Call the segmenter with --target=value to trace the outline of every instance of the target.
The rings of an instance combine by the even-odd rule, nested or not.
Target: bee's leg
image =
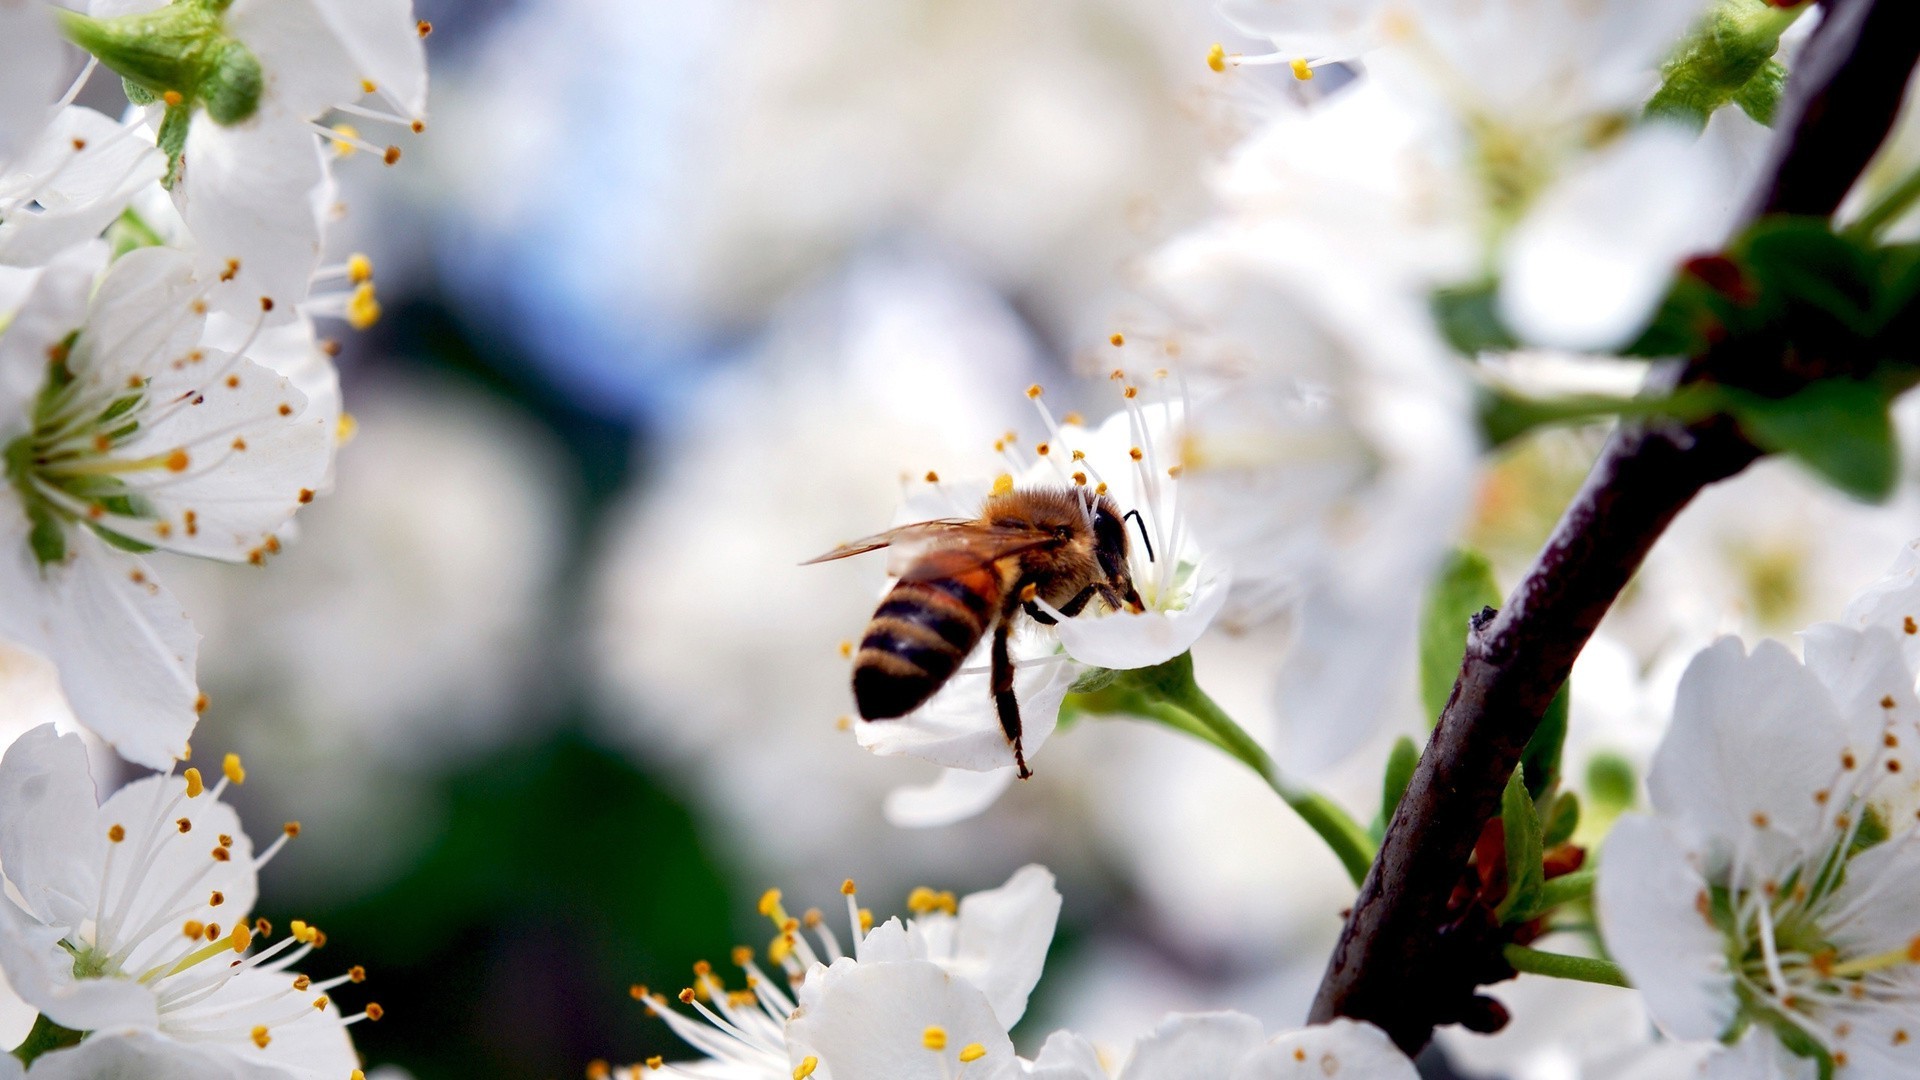
[[[1097,586],[1088,586],[1061,607],[1057,609],[1061,615],[1068,617],[1077,616],[1097,594],[1099,590]],[[1026,601],[1023,606],[1027,614],[1042,625],[1055,625],[1058,620],[1040,608],[1035,601]]]
[[[1019,778],[1026,779],[1032,775],[1025,761],[1022,738],[1022,723],[1018,701],[1013,689],[1014,670],[1009,651],[1010,620],[1007,616],[1017,607],[1017,591],[1015,605],[1008,605],[1009,610],[998,620],[994,629],[991,656],[991,685],[999,718],[1005,734],[1011,745]]]

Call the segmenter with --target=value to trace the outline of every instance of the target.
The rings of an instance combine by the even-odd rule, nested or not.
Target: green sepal
[[[1570,684],[1563,684],[1548,706],[1523,752],[1521,763],[1527,779],[1529,794],[1538,801],[1559,785],[1562,752],[1567,732],[1570,706]]]
[[[149,553],[156,550],[155,546],[132,538],[90,521],[86,523],[93,532],[105,542],[118,549],[137,554]]]
[[[56,13],[68,38],[124,79],[157,97],[172,91],[192,100],[213,60],[212,49],[226,37],[217,14],[198,4],[171,3],[152,11],[100,19],[63,9]]]
[[[25,1039],[11,1052],[23,1065],[29,1065],[45,1053],[78,1045],[85,1036],[86,1032],[67,1028],[54,1022],[44,1014],[39,1014]]]
[[[1580,819],[1580,802],[1576,792],[1564,791],[1557,794],[1549,807],[1543,829],[1542,843],[1544,849],[1550,850],[1571,840],[1578,827]]]
[[[1080,675],[1069,689],[1069,694],[1091,694],[1104,690],[1111,686],[1119,679],[1121,672],[1113,669],[1099,668],[1092,668]]]
[[[1473,284],[1437,289],[1430,298],[1431,311],[1444,339],[1462,355],[1472,357],[1484,352],[1503,352],[1518,348],[1521,343],[1499,316],[1497,304],[1499,285],[1497,279],[1490,278]]]
[[[1380,842],[1410,782],[1419,760],[1420,750],[1410,737],[1401,736],[1391,749],[1383,776],[1381,804],[1377,818],[1368,828],[1376,843]]]
[[[1502,794],[1501,818],[1504,834],[1507,892],[1495,910],[1495,915],[1504,925],[1512,914],[1524,917],[1534,908],[1544,882],[1543,855],[1543,832],[1533,799],[1528,793],[1522,769],[1516,768]]]
[[[1725,0],[1702,19],[1662,68],[1662,84],[1645,106],[1646,117],[1683,123],[1702,130],[1715,110],[1735,102],[1763,123],[1769,123],[1778,97],[1780,80],[1773,70],[1780,66],[1773,61],[1782,33],[1799,14],[1799,10],[1783,10],[1761,0]]]
[[[105,235],[112,248],[112,257],[116,259],[139,248],[165,245],[164,239],[132,208],[127,208],[109,227]]]
[[[1893,394],[1877,383],[1849,378],[1829,378],[1785,398],[1770,398],[1743,392],[1728,392],[1729,404],[1744,433],[1762,449],[1789,454],[1845,492],[1864,501],[1880,502],[1891,496],[1899,476],[1899,453],[1890,412]]]
[[[1462,663],[1472,619],[1482,611],[1502,602],[1489,560],[1477,552],[1463,548],[1453,551],[1430,586],[1421,617],[1419,637],[1419,673],[1422,703],[1430,726],[1436,723],[1450,696]]]
[[[159,96],[138,83],[123,77],[122,82],[123,92],[131,104],[142,107],[156,103],[161,100]]]
[[[1755,121],[1771,128],[1787,77],[1787,69],[1776,60],[1769,60],[1738,90],[1731,97],[1731,101]]]
[[[43,567],[63,562],[68,552],[64,525],[46,499],[34,497],[26,500],[26,512],[30,522],[29,547],[38,563]]]
[[[1602,752],[1594,755],[1589,761],[1584,779],[1584,788],[1594,803],[1596,812],[1605,816],[1608,820],[1633,808],[1638,798],[1638,778],[1633,763],[1616,754]]]
[[[168,168],[162,179],[162,186],[170,190],[179,181],[184,161],[185,145],[190,128],[192,112],[191,105],[184,104],[166,107],[157,135],[156,145],[167,156]]]

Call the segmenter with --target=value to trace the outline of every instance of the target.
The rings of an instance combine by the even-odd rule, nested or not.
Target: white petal
[[[1027,1071],[1027,1076],[1033,1080],[1109,1080],[1108,1074],[1101,1063],[1098,1049],[1085,1037],[1063,1029],[1050,1035]]]
[[[976,816],[993,804],[1015,779],[1015,770],[1011,766],[983,772],[961,769],[945,769],[933,783],[924,786],[896,788],[886,796],[883,809],[887,822],[900,828],[927,828],[951,824]]]
[[[0,608],[0,635],[53,661],[75,716],[130,761],[155,768],[168,768],[183,752],[196,720],[197,688],[194,673],[199,636],[174,598],[156,583],[142,559],[110,548],[84,528],[68,530],[69,559],[62,563],[39,567],[26,541],[26,521],[17,501],[0,491],[0,584],[9,602]]]
[[[39,204],[35,211],[22,207],[0,224],[0,263],[19,266],[43,265],[68,248],[95,238],[124,211],[138,191],[162,178],[166,165],[164,156],[149,142],[93,109],[71,106],[62,110],[35,145],[0,176],[0,205],[23,199]]]
[[[1707,1059],[1701,1074],[1703,1080],[1816,1080],[1818,1067],[1813,1060],[1794,1056],[1770,1033],[1757,1029],[1751,1031],[1734,1047],[1718,1050]],[[1859,1075],[1882,1075],[1871,1072],[1864,1072]]]
[[[93,819],[101,832],[115,823],[127,829],[127,838],[109,885],[108,930],[116,946],[151,927],[153,938],[133,951],[126,962],[126,970],[139,974],[178,946],[176,919],[232,925],[246,918],[259,894],[252,845],[233,808],[205,793],[194,799],[184,798],[185,780],[176,776],[149,776],[121,787],[100,808]],[[152,842],[151,864],[131,899],[124,897],[129,854],[137,852]],[[233,839],[226,859],[215,859],[212,854],[222,836]],[[224,901],[216,908],[206,903],[216,890]],[[190,832],[180,832],[176,820],[190,821]],[[198,899],[199,908],[181,911]]]
[[[1613,145],[1593,155],[1541,197],[1510,238],[1501,279],[1500,312],[1522,339],[1539,345],[1575,349],[1604,350],[1626,343],[1646,328],[1682,257],[1721,245],[1729,224],[1724,194],[1732,180],[1721,158],[1684,127],[1655,123],[1640,126]]]
[[[108,517],[104,523],[114,531],[159,548],[236,562],[259,558],[262,547],[324,483],[336,444],[334,417],[316,413],[288,378],[243,358],[204,348],[197,359],[177,368],[169,365],[147,385],[151,402],[191,401],[190,405],[157,406],[165,415],[116,448],[116,454],[135,459],[187,451],[187,467],[179,473],[155,470],[128,476],[128,486],[145,498],[155,516],[147,518]]]
[[[109,842],[104,827],[96,827],[99,805],[84,743],[77,735],[60,735],[49,725],[29,731],[10,746],[0,760],[0,866],[31,914],[43,922],[64,929],[76,928],[92,917],[101,889],[101,875]]]
[[[1122,670],[1154,666],[1187,652],[1208,628],[1227,600],[1231,576],[1221,559],[1207,559],[1198,568],[1193,594],[1184,608],[1172,611],[1151,610],[1139,615],[1121,612],[1099,617],[1062,620],[1055,629],[1063,646],[1075,660],[1091,666]]]
[[[190,258],[181,252],[165,247],[145,247],[129,253],[115,261],[100,282],[89,305],[87,323],[70,362],[75,378],[106,393],[120,392],[135,380],[155,378],[189,353],[201,335],[205,319],[193,308],[198,292]]]
[[[1826,687],[1779,642],[1763,641],[1747,656],[1739,640],[1728,636],[1696,655],[1680,681],[1669,731],[1656,754],[1647,781],[1652,806],[1686,838],[1721,859],[1737,847],[1747,853],[1743,863],[1755,886],[1767,874],[1781,873],[1820,829],[1825,812],[1815,793],[1831,786],[1847,744],[1845,731]]]
[[[4,166],[32,139],[46,119],[47,110],[59,96],[66,73],[68,51],[54,23],[49,6],[34,0],[0,0],[0,166]]]
[[[49,352],[83,325],[98,271],[105,266],[107,252],[104,244],[87,245],[64,254],[38,275],[27,295],[0,335],[0,441],[8,441],[27,430],[31,406],[45,382]]]
[[[124,1026],[152,1027],[158,1019],[155,995],[140,984],[124,979],[76,979],[73,974],[73,956],[59,943],[65,932],[39,924],[5,897],[0,897],[0,966],[6,969],[9,981],[20,997],[59,1024],[79,1031]]]
[[[1261,1047],[1266,1037],[1261,1023],[1256,1018],[1233,1012],[1169,1015],[1135,1045],[1121,1073],[1122,1080],[1218,1080],[1230,1076],[1238,1063]]]
[[[262,109],[282,110],[301,119],[318,119],[335,105],[357,101],[362,95],[359,73],[315,0],[235,0],[223,19],[229,32],[252,50],[268,80]]]
[[[795,1067],[807,1056],[817,1057],[828,1080],[949,1080],[957,1067],[957,1055],[963,1047],[978,1043],[986,1055],[968,1066],[968,1078],[1017,1075],[1018,1067],[1011,1042],[980,989],[926,961],[870,964],[843,959],[824,969],[814,969],[806,982],[803,1003],[787,1025],[788,1052]],[[947,1048],[942,1052],[929,1051],[922,1042],[927,1027],[944,1028]]]
[[[1679,1039],[1712,1039],[1721,1035],[1738,1009],[1723,936],[1696,906],[1707,885],[1685,851],[1661,822],[1645,815],[1628,815],[1617,822],[1604,845],[1595,897],[1607,948],[1645,997],[1649,1012],[1662,1030]]]
[[[96,1035],[75,1047],[47,1054],[35,1062],[30,1073],[31,1080],[289,1080],[288,1073],[252,1068],[224,1047],[179,1042],[145,1031],[120,1031]]]
[[[1412,1062],[1379,1028],[1367,1023],[1338,1018],[1328,1024],[1311,1026],[1277,1036],[1270,1044],[1241,1063],[1231,1074],[1231,1080],[1287,1080],[1312,1077],[1316,1080],[1417,1080],[1418,1074]]]
[[[174,199],[198,246],[197,262],[204,276],[217,278],[233,260],[239,264],[233,280],[210,294],[212,303],[249,321],[259,314],[262,296],[274,300],[273,322],[294,318],[296,305],[306,298],[321,252],[321,208],[314,205],[328,184],[318,137],[302,123],[286,115],[261,113],[245,123],[228,127],[196,121],[188,131],[183,179],[174,188]]]
[[[382,94],[391,97],[409,117],[419,117],[425,114],[427,90],[427,70],[424,46],[414,17],[412,0],[316,0],[316,6],[357,66],[357,75],[376,84]]]
[[[985,992],[999,1021],[1009,1030],[1024,1014],[1029,996],[1039,979],[1054,932],[1062,902],[1053,876],[1044,866],[1028,865],[1015,872],[1002,887],[968,895],[960,902],[952,957],[944,965]]]
[[[1900,641],[1887,629],[1876,627],[1863,631],[1832,623],[1820,623],[1801,632],[1806,665],[1827,687],[1857,749],[1877,743],[1888,723],[1920,721],[1920,701],[1914,696],[1915,677],[1902,654]]]
[[[1849,603],[1841,618],[1843,624],[1859,627],[1878,626],[1890,631],[1900,643],[1909,667],[1920,667],[1920,539],[1907,544],[1884,574]]]
[[[325,1079],[348,1076],[360,1065],[338,1011],[331,1002],[323,1009],[310,1009],[289,1020],[289,1004],[299,1004],[300,998],[285,992],[292,975],[254,970],[236,976],[210,997],[187,1008],[168,1013],[161,1023],[164,1034],[178,1024],[182,1043],[202,1040],[208,1028],[229,1032],[218,1044],[244,1076]],[[256,1026],[268,1027],[269,1044],[262,1048],[252,1041],[251,1030]]]

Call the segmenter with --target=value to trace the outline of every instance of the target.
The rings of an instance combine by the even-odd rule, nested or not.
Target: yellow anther
[[[250,944],[252,935],[252,929],[244,924],[235,926],[229,936],[230,947],[237,953],[244,953]]]
[[[342,412],[337,422],[335,436],[337,444],[343,445],[351,441],[357,433],[357,420],[349,413]]]
[[[365,1007],[364,1011],[368,1020],[377,1022],[384,1018],[384,1009],[378,1002],[370,1002]]]
[[[366,330],[377,324],[382,314],[382,307],[377,298],[373,282],[363,281],[354,288],[346,308],[346,315],[349,325],[357,330]]]
[[[115,844],[123,842],[126,835],[126,831],[122,825],[116,823],[110,827],[107,833],[108,839]]]
[[[947,1032],[943,1027],[936,1025],[929,1025],[923,1032],[923,1046],[928,1050],[937,1052],[945,1050],[947,1043]]]
[[[734,966],[744,968],[752,962],[753,953],[750,947],[742,945],[734,947],[731,951],[731,959]]]
[[[297,821],[293,821],[283,824],[283,832],[287,837],[292,838],[299,836],[302,830],[301,824]]]
[[[1003,496],[1011,493],[1015,485],[1011,474],[1001,473],[995,479],[990,493],[995,496]]]
[[[176,448],[166,458],[164,464],[169,471],[176,472],[184,472],[189,468],[191,461],[190,457],[184,449]]]
[[[871,909],[865,908],[860,908],[857,913],[862,933],[871,931],[874,925],[874,917]]]
[[[331,127],[337,137],[331,140],[332,148],[337,155],[344,158],[356,153],[358,149],[356,144],[360,137],[360,132],[352,125],[344,123],[337,123]]]
[[[1037,383],[1032,385],[1027,389],[1026,394],[1031,399],[1039,399],[1043,394],[1043,388]]]
[[[958,1058],[961,1063],[969,1063],[980,1059],[986,1056],[986,1049],[981,1043],[969,1043],[959,1053]]]
[[[180,105],[184,102],[184,97],[179,91],[170,89],[163,92],[162,97],[163,102],[169,107],[176,107]]]
[[[347,274],[350,282],[357,285],[371,280],[373,276],[373,265],[371,259],[363,253],[356,252],[350,255],[347,262]]]
[[[849,640],[842,640],[838,646],[839,655],[844,659],[850,659],[854,651],[854,643]]]
[[[1112,346],[1117,347],[1125,346],[1125,338],[1122,333],[1116,332],[1110,336],[1109,341]]]
[[[678,995],[678,999],[682,1004],[691,1005],[696,999],[695,991],[691,988],[683,988]]]
[[[1142,449],[1138,446],[1129,448],[1129,456],[1131,460],[1138,462],[1142,460],[1144,455]]]
[[[784,934],[776,936],[769,944],[768,949],[769,960],[776,965],[782,964],[793,953],[793,940]]]
[[[1223,72],[1226,67],[1226,53],[1222,44],[1214,43],[1208,51],[1206,61],[1209,68],[1216,73]]]
[[[783,893],[777,888],[770,888],[763,893],[758,904],[758,910],[761,915],[773,919],[777,922],[783,921],[786,917],[781,902]]]
[[[188,920],[183,924],[182,933],[186,938],[197,940],[204,934],[206,928],[204,923],[194,920]]]
[[[635,983],[629,986],[629,994],[632,999],[636,1001],[645,1001],[647,998],[647,989],[644,985]]]
[[[841,889],[842,894],[850,896],[854,895],[857,891],[854,879],[849,878],[844,880]]]
[[[792,1071],[793,1080],[805,1080],[813,1075],[818,1066],[818,1058],[813,1056],[806,1056]]]
[[[930,484],[937,484],[939,481],[939,477],[936,471],[930,470],[924,476],[925,481]]]
[[[229,781],[237,786],[244,784],[246,776],[245,770],[240,757],[235,753],[229,753],[224,756],[222,768],[224,774]]]
[[[263,1025],[253,1027],[251,1034],[251,1041],[259,1048],[264,1050],[269,1044],[271,1040],[268,1028]]]
[[[1296,79],[1300,81],[1310,81],[1314,76],[1314,71],[1304,58],[1297,58],[1290,62],[1291,71]]]

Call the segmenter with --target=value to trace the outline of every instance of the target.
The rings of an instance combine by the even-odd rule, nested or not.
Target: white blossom
[[[635,1078],[656,1070],[668,1075],[784,1080],[794,1076],[833,1080],[947,1080],[958,1065],[965,1077],[1018,1075],[1008,1028],[1020,1019],[1045,960],[1061,903],[1051,874],[1037,865],[1018,870],[1004,886],[955,900],[952,894],[917,888],[908,903],[915,916],[875,925],[860,906],[851,880],[843,885],[850,934],[847,951],[817,911],[796,919],[787,913],[778,889],[763,895],[759,910],[778,930],[768,956],[787,976],[793,996],[772,984],[748,948],[736,949],[732,960],[745,973],[746,990],[729,990],[705,963],[696,967],[696,982],[678,996],[707,1022],[692,1020],[640,986],[634,996],[704,1056],[700,1061],[632,1069]]]
[[[70,105],[57,111],[40,136],[11,161],[0,163],[0,264],[34,267],[49,262],[68,248],[95,238],[123,212],[141,189],[159,180],[165,171],[165,158],[159,151],[118,123],[92,109]]]
[[[1251,623],[1289,612],[1296,632],[1279,684],[1295,767],[1309,770],[1339,759],[1379,727],[1400,670],[1411,680],[1415,621],[1427,584],[1465,519],[1478,447],[1468,385],[1436,337],[1428,313],[1402,282],[1302,242],[1297,228],[1217,228],[1185,238],[1159,254],[1154,277],[1184,329],[1176,339],[1198,400],[1183,447],[1184,487],[1196,528],[1233,565],[1235,594],[1226,617]]]
[[[1681,680],[1670,730],[1654,761],[1648,783],[1653,814],[1623,817],[1602,850],[1597,901],[1608,948],[1643,995],[1654,1021],[1675,1038],[1738,1042],[1714,1067],[1753,1076],[1738,1062],[1819,1052],[1862,1076],[1900,1076],[1914,1068],[1913,1028],[1920,1023],[1920,970],[1915,963],[1914,883],[1920,864],[1915,848],[1909,748],[1920,736],[1914,681],[1894,634],[1876,627],[1861,631],[1828,624],[1804,632],[1805,664],[1776,642],[1761,642],[1749,655],[1737,639],[1723,639],[1699,655]]]
[[[271,928],[247,920],[257,894],[257,871],[299,831],[295,823],[258,854],[222,794],[246,775],[237,757],[229,756],[215,785],[205,787],[197,770],[137,779],[98,803],[82,740],[42,726],[14,743],[0,761],[0,852],[9,898],[0,902],[0,960],[15,991],[53,1022],[80,1032],[146,1032],[129,1049],[159,1060],[217,1060],[236,1077],[343,1077],[357,1065],[344,1027],[362,1017],[342,1018],[328,991],[359,978],[357,971],[319,982],[289,971],[321,942],[318,930],[297,921],[288,936],[254,953],[247,950]],[[86,1075],[77,1063],[69,1073],[48,1061],[52,1075]]]
[[[1414,1080],[1418,1075],[1412,1063],[1378,1027],[1344,1018],[1267,1037],[1259,1020],[1237,1012],[1170,1015],[1139,1041],[1117,1071],[1107,1070],[1097,1047],[1083,1037],[1064,1031],[1051,1036],[1024,1075],[1040,1080],[1179,1080],[1190,1077],[1205,1077],[1223,1080],[1326,1080]]]
[[[280,547],[275,532],[317,489],[328,468],[334,432],[288,381],[245,356],[202,346],[204,297],[219,286],[195,280],[186,256],[168,249],[146,248],[121,257],[93,288],[103,251],[92,246],[76,250],[44,270],[0,339],[0,444],[5,447],[7,484],[0,488],[0,572],[6,582],[0,635],[53,661],[77,716],[131,760],[160,768],[181,754],[198,704],[193,659],[198,635],[136,552],[158,548],[217,559],[260,562]]]

